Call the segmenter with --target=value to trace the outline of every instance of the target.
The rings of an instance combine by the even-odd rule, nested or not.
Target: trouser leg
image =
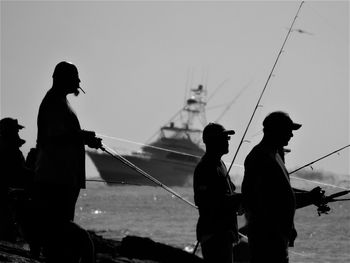
[[[288,240],[281,236],[266,234],[263,235],[255,234],[248,235],[250,253],[251,257],[250,263],[262,263],[266,262],[273,263],[289,263],[288,248]]]
[[[233,248],[232,237],[228,234],[219,234],[221,235],[216,235],[212,237],[208,240],[201,244],[202,252],[204,260],[207,263],[233,263]]]

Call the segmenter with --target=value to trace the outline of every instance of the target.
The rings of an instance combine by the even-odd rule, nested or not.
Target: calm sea
[[[87,189],[81,192],[76,208],[76,222],[87,229],[94,230],[105,237],[120,239],[127,235],[136,235],[145,237],[181,248],[194,245],[196,241],[195,234],[195,227],[198,215],[195,209],[172,195],[160,187],[140,186],[107,186],[103,183],[88,182]],[[350,262],[350,201],[331,203],[332,211],[327,215],[318,216],[315,207],[309,207],[298,210],[295,219],[298,236],[294,248],[290,249],[291,262],[302,263]],[[179,188],[172,189],[190,201],[193,201],[193,193],[190,187]],[[339,190],[327,191],[327,195]],[[245,222],[240,217],[240,226]]]

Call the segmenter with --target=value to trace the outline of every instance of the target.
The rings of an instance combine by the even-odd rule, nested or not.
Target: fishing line
[[[313,257],[313,258],[315,257],[315,253],[309,253],[301,252],[297,252],[290,250],[289,251],[289,252],[295,255],[297,255],[303,257]]]
[[[221,83],[219,85],[207,99],[207,104],[216,94],[224,85],[225,84],[230,80],[228,79],[226,79]]]
[[[324,183],[316,181],[309,180],[293,176],[290,176],[290,178],[303,181],[312,183],[316,184],[330,187],[337,188],[345,190],[350,190],[349,188],[347,188],[343,187],[330,184],[326,183]]]
[[[256,104],[247,126],[245,130],[241,140],[236,151],[233,159],[229,168],[227,172],[227,176],[228,175],[236,158],[241,146],[244,141],[247,132],[255,114],[257,109],[259,106],[263,95],[266,89],[270,79],[273,74],[275,68],[285,45],[288,39],[294,25],[294,24],[304,2],[305,1],[302,1],[294,18],[280,50],[274,63],[269,75],[262,91]]]
[[[95,134],[100,137],[107,138],[119,141],[125,142],[142,146],[145,146],[151,148],[168,152],[176,153],[177,154],[189,156],[201,159],[201,156],[194,155],[181,152],[167,149],[165,148],[158,147],[147,144],[142,143],[129,140],[115,137],[99,134]]]

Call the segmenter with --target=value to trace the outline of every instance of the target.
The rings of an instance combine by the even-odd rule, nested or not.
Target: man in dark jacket
[[[202,252],[205,262],[212,263],[220,262],[221,263],[233,263],[233,244],[238,242],[238,231],[236,214],[241,202],[241,195],[234,192],[236,187],[231,181],[224,163],[220,158],[229,152],[229,143],[230,135],[234,134],[234,130],[225,130],[222,125],[214,123],[210,123],[203,129],[203,141],[206,146],[206,151],[195,169],[193,182],[195,203],[198,207],[199,211],[199,217],[197,225],[197,239],[201,244]]]
[[[80,82],[78,71],[75,65],[64,61],[56,65],[53,75],[53,86],[46,94],[40,106],[37,121],[38,129],[36,171],[35,182],[39,189],[41,194],[47,195],[44,199],[51,198],[49,206],[56,210],[60,211],[59,216],[73,221],[75,205],[80,189],[85,187],[85,144],[94,148],[99,148],[101,145],[101,140],[95,137],[94,132],[89,132],[81,129],[79,121],[75,113],[72,109],[66,97],[70,94],[79,94]]]
[[[34,219],[32,215],[32,192],[34,176],[34,170],[28,167],[20,148],[25,142],[19,135],[19,131],[25,127],[20,125],[17,119],[7,118],[3,118],[0,122],[0,164],[1,174],[0,197],[0,205],[1,209],[0,218],[0,239],[6,239],[10,241],[16,241],[17,238],[25,238],[29,245],[31,254],[37,257],[39,248],[35,233],[33,231]]]
[[[319,202],[323,195],[319,187],[315,188],[309,192],[294,192],[291,186],[288,172],[284,164],[284,157],[282,153],[283,147],[288,145],[289,140],[293,137],[293,131],[300,128],[301,124],[294,123],[287,113],[279,111],[270,113],[263,121],[264,133],[263,139],[259,144],[255,146],[245,159],[245,172],[242,187],[242,192],[244,200],[244,206],[248,223],[248,238],[251,255],[251,263],[263,262],[280,263],[285,263],[289,262],[288,255],[288,247],[294,240],[296,236],[296,232],[294,228],[294,215],[296,209]]]
[[[25,160],[20,148],[25,142],[19,135],[19,131],[25,127],[18,123],[18,119],[8,118],[4,118],[0,120],[0,168],[1,172],[0,197],[0,205],[1,209],[0,218],[0,239],[4,239],[14,241],[19,233],[19,229],[15,226],[23,217],[21,216],[23,211],[22,206],[28,200],[30,187],[32,183],[34,173],[25,166]]]
[[[60,247],[66,240],[60,240],[59,236],[65,234],[67,240],[69,233],[73,230],[88,239],[88,234],[78,227],[73,224],[76,202],[79,195],[80,189],[85,188],[85,144],[93,148],[97,148],[101,147],[101,139],[97,138],[94,132],[82,130],[78,118],[68,102],[67,97],[70,94],[79,95],[80,81],[77,67],[69,62],[63,61],[56,65],[53,75],[53,83],[52,88],[48,91],[40,105],[37,122],[38,127],[37,146],[37,153],[35,181],[35,201],[41,216],[42,227],[55,231],[56,235],[52,235],[52,232],[42,231],[44,241],[48,240],[47,244],[52,246],[47,251],[60,249]],[[53,253],[51,259],[63,262],[64,258],[59,259],[58,256],[64,256],[63,250]],[[88,255],[82,262],[93,262],[92,255]],[[85,255],[91,251],[91,248],[84,249]],[[58,245],[55,245],[55,240]]]

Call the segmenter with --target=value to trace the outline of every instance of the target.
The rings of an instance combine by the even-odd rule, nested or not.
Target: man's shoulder
[[[42,101],[42,103],[53,102],[59,103],[58,102],[60,101],[60,97],[59,96],[58,97],[56,93],[51,90],[49,90],[45,95]]]
[[[258,144],[254,146],[247,156],[246,159],[249,159],[258,157],[264,155],[264,151],[263,147],[259,144]]]
[[[204,155],[197,164],[196,167],[197,171],[199,169],[207,169],[211,167],[215,167],[219,165],[220,165],[220,161],[219,163],[213,159],[206,155]]]
[[[62,108],[63,108],[67,107],[65,105],[67,104],[65,103],[66,102],[53,93],[50,89],[45,95],[42,101],[41,102],[39,109],[39,113],[41,114],[45,114],[51,112],[60,112]]]
[[[268,161],[269,157],[269,153],[268,151],[263,145],[259,144],[258,144],[251,150],[245,159],[245,166],[259,162],[264,162]]]
[[[194,174],[196,174],[204,169],[205,169],[205,167],[207,164],[205,160],[203,160],[203,157],[202,157],[197,164],[194,171]]]

